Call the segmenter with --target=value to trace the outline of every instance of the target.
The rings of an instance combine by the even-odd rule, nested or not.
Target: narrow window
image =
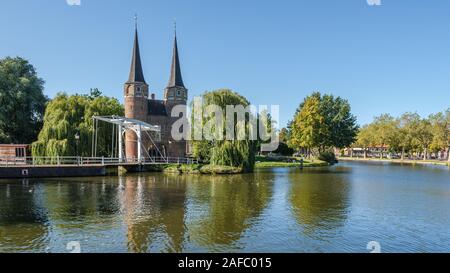
[[[16,148],[15,151],[16,157],[18,158],[22,158],[26,155],[25,154],[24,148]]]

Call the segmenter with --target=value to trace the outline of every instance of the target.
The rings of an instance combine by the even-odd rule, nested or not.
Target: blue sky
[[[135,12],[139,15],[140,38],[144,72],[151,89],[160,98],[168,80],[173,38],[173,20],[177,20],[179,44],[184,80],[192,98],[206,90],[230,88],[244,95],[254,104],[280,104],[281,125],[285,125],[305,96],[316,90],[341,96],[349,100],[360,124],[370,122],[374,116],[387,112],[397,116],[406,111],[416,111],[423,116],[450,108],[450,0],[382,0],[382,6],[369,6],[365,0],[225,0],[127,0],[81,0],[81,6],[68,6],[65,0],[1,0],[0,17],[0,58],[7,56],[21,56],[30,60],[46,83],[44,92],[51,98],[60,90],[70,93],[81,92],[97,87],[107,95],[116,97],[122,101],[123,84],[127,78],[130,64]]]

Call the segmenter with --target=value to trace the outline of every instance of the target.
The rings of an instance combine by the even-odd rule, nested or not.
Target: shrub
[[[289,147],[286,143],[280,142],[279,145],[278,149],[274,152],[277,154],[279,154],[283,156],[292,156],[294,153],[295,152],[294,149]]]
[[[330,164],[334,164],[338,162],[334,153],[332,152],[322,152],[321,154],[320,152],[318,159],[322,161],[324,161]]]

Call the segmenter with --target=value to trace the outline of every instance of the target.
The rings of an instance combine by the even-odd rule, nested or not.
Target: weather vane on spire
[[[138,16],[136,12],[134,17],[135,23],[135,28],[137,29]]]

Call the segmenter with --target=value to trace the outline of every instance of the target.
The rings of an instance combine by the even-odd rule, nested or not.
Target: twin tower
[[[146,81],[144,76],[140,54],[138,32],[136,27],[130,72],[128,80],[124,86],[125,108],[125,114],[126,118],[136,119],[153,125],[157,125],[161,127],[161,139],[151,141],[149,137],[143,137],[143,157],[185,157],[187,153],[187,145],[186,141],[174,141],[171,135],[172,125],[179,117],[172,118],[171,113],[174,106],[181,105],[186,106],[188,97],[188,91],[184,85],[182,77],[178,51],[177,38],[175,33],[174,40],[172,62],[170,72],[170,78],[167,86],[164,91],[164,96],[162,100],[157,100],[154,93],[149,96],[149,86]],[[138,143],[136,133],[127,131],[125,141],[126,158],[135,160],[138,156]]]

